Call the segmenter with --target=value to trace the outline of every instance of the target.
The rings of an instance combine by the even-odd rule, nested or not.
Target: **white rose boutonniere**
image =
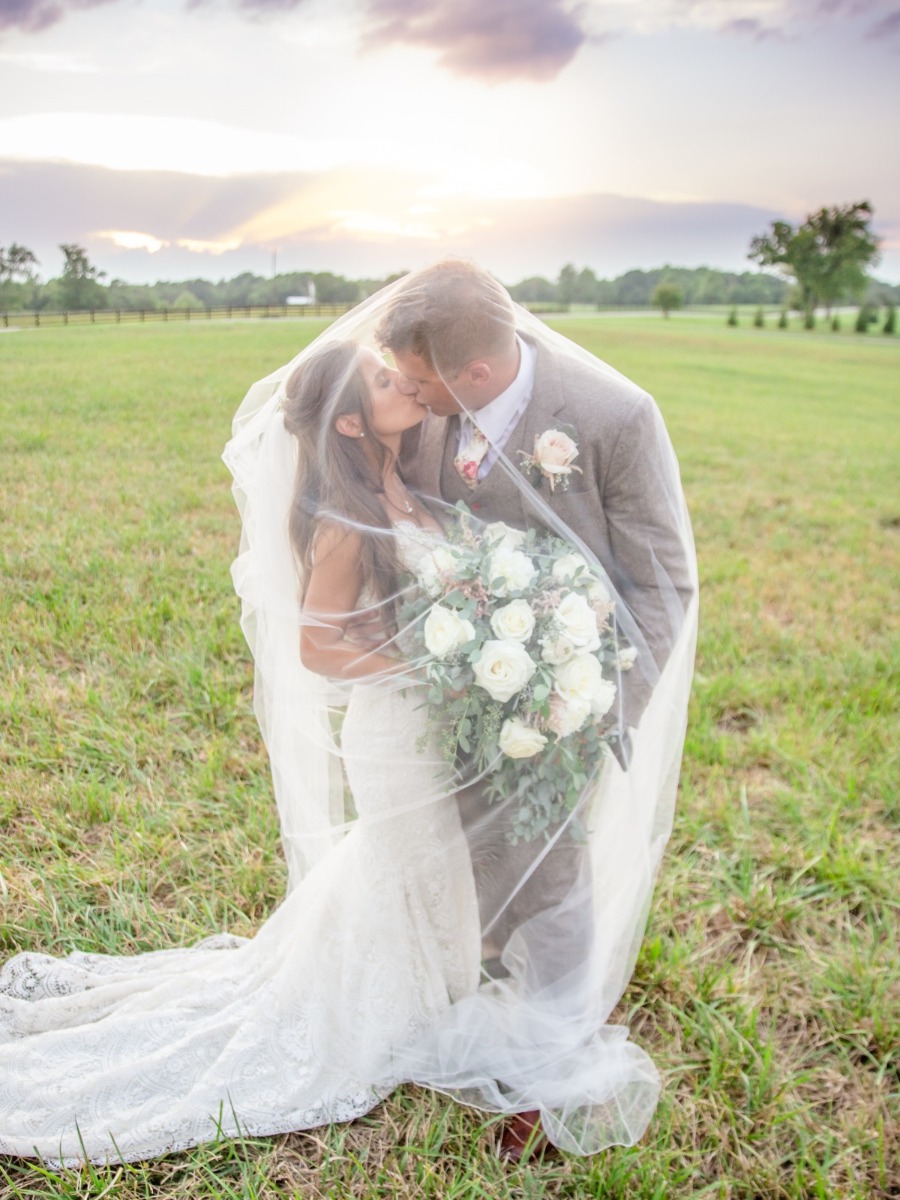
[[[579,452],[574,429],[570,426],[547,430],[536,437],[532,454],[520,451],[523,461],[521,465],[523,470],[530,475],[532,483],[539,488],[545,478],[549,482],[551,491],[568,489],[572,472],[582,473],[573,463]]]

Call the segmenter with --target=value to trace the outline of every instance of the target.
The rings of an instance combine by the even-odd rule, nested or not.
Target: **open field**
[[[640,960],[619,1011],[666,1077],[662,1103],[642,1145],[589,1159],[506,1167],[491,1155],[492,1121],[425,1092],[404,1089],[364,1121],[315,1133],[210,1147],[145,1166],[59,1173],[26,1164],[0,1163],[0,1200],[29,1197],[200,1198],[564,1198],[765,1200],[900,1197],[898,1110],[897,738],[900,340],[738,328],[689,316],[575,317],[553,323],[656,394],[678,452],[697,538],[703,592],[699,659],[679,809]],[[245,387],[291,356],[322,323],[209,323],[50,328],[0,335],[0,484],[3,516],[0,558],[0,956],[22,948],[136,951],[193,941],[223,927],[248,935],[278,902],[284,886],[267,767],[251,708],[251,671],[228,571],[239,527],[220,453]]]

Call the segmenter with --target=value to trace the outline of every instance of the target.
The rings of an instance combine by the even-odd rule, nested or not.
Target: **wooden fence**
[[[0,326],[5,327],[39,327],[69,325],[139,323],[150,321],[177,322],[215,320],[285,318],[317,318],[334,319],[355,306],[348,304],[313,304],[309,305],[277,305],[255,306],[238,305],[195,309],[185,308],[163,308],[142,310],[104,309],[63,312],[39,310],[0,313]]]

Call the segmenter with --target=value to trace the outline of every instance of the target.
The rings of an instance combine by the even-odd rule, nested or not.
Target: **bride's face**
[[[361,356],[361,366],[367,387],[371,406],[369,420],[372,430],[380,440],[396,435],[420,423],[424,418],[426,411],[416,400],[417,390],[396,370],[389,368],[374,351],[364,350]]]

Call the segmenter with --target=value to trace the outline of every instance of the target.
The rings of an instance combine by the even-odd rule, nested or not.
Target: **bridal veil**
[[[254,706],[269,757],[289,876],[289,895],[256,936],[133,958],[19,956],[0,977],[0,1078],[23,1080],[16,1102],[0,1097],[0,1151],[65,1160],[147,1157],[228,1131],[274,1132],[358,1116],[404,1080],[421,1084],[493,1113],[539,1109],[549,1137],[565,1151],[584,1155],[641,1137],[661,1087],[657,1069],[613,1014],[634,967],[674,809],[696,638],[697,582],[692,538],[674,454],[656,404],[640,388],[495,290],[493,308],[477,317],[514,341],[533,370],[513,427],[494,437],[474,488],[455,469],[469,397],[453,354],[430,341],[427,315],[442,277],[431,269],[400,278],[339,319],[292,360],[249,388],[224,453],[243,527],[233,577],[255,670]],[[460,416],[428,415],[403,438],[402,474],[434,520],[370,518],[303,476],[290,404],[312,369],[332,357],[318,454],[328,462],[327,432],[358,379],[361,352],[382,353],[399,328],[449,393],[459,387]],[[305,668],[298,651],[304,617],[304,562],[290,533],[292,516],[355,530],[372,554],[350,634],[363,645],[386,640],[397,671],[365,681],[332,680]],[[82,1088],[38,1117],[23,1110],[52,1059],[49,1038],[66,1048],[77,1036]],[[108,1137],[106,1115],[136,1088],[139,1135]],[[506,689],[486,674],[489,653],[506,670],[499,644],[522,668]],[[105,1109],[91,1090],[92,1061],[104,1067]],[[154,1109],[152,1079],[180,1080]],[[461,692],[474,698],[475,722],[462,724]],[[123,1031],[114,1063],[103,1029]],[[198,1090],[191,1054],[210,1086]],[[144,1030],[151,1043],[146,1056],[134,1049]],[[561,764],[575,763],[560,795]],[[253,1059],[260,1086],[246,1090]]]

